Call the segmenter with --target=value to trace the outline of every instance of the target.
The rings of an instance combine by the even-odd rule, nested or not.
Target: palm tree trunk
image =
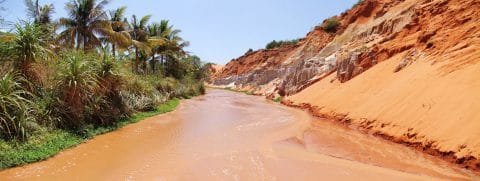
[[[112,43],[112,54],[114,59],[116,59],[116,47],[115,43]]]
[[[160,55],[160,61],[161,69],[161,73],[164,74],[165,73],[164,68],[165,67],[164,64],[164,55]]]
[[[79,34],[76,34],[74,38],[77,38],[76,39],[76,46],[75,43],[75,39],[73,41],[74,46],[75,46],[77,51],[78,51],[80,47]]]
[[[85,53],[87,46],[87,36],[84,35],[83,38],[83,50]]]
[[[133,69],[134,69],[134,73],[138,73],[139,56],[138,48],[135,48],[135,56],[136,56]]]
[[[144,70],[143,74],[144,72],[144,74],[148,74],[148,68],[146,60],[147,61],[146,59],[142,61],[142,66]]]
[[[152,57],[151,64],[152,73],[155,73],[155,66],[156,62],[155,57],[155,52]]]
[[[163,66],[164,61],[163,63],[164,56],[163,55],[159,55],[161,56],[160,62],[161,60],[160,64]]]

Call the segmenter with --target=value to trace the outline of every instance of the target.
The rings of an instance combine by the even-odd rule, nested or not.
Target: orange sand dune
[[[345,83],[338,83],[338,81],[331,81],[335,76],[333,75],[322,80],[295,95],[286,98],[297,105],[304,103],[317,107],[317,114],[328,115],[346,115],[346,120],[350,120],[352,124],[361,126],[379,134],[395,137],[399,142],[416,143],[421,143],[423,148],[430,147],[444,153],[455,153],[456,158],[466,158],[457,160],[457,163],[465,162],[466,166],[475,167],[480,167],[478,161],[467,162],[473,157],[480,158],[480,65],[478,61],[453,72],[445,68],[451,66],[451,61],[444,61],[431,65],[435,61],[427,57],[417,61],[397,74],[393,72],[403,57],[402,53],[375,66],[364,73]],[[472,47],[456,53],[472,60],[480,60],[480,53]],[[459,63],[458,57],[452,56]]]

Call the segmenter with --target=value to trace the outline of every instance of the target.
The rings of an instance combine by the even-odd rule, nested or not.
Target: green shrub
[[[340,23],[337,19],[333,18],[331,18],[327,20],[326,21],[323,27],[324,31],[328,32],[329,33],[335,33],[340,25]]]
[[[61,117],[55,116],[55,108],[58,104],[57,105],[58,101],[57,98],[52,91],[42,90],[38,96],[32,100],[35,104],[36,108],[36,112],[34,112],[37,123],[43,126],[47,127],[52,128],[61,123],[60,118]]]
[[[199,90],[201,95],[207,94],[206,93],[206,89],[204,84],[202,83],[200,83],[200,85]]]
[[[176,79],[169,77],[167,78],[163,78],[159,80],[156,80],[154,81],[155,87],[159,92],[167,96],[168,97],[174,96],[175,90],[177,86],[178,82]]]
[[[148,96],[144,95],[130,94],[132,93],[126,92],[122,92],[122,98],[125,102],[126,105],[128,109],[137,111],[146,110],[150,109],[154,107],[151,100]]]
[[[29,99],[33,99],[33,95],[22,87],[26,80],[15,74],[9,73],[0,78],[0,137],[10,139],[26,140],[27,137],[30,130],[29,128],[35,127],[35,117],[33,116],[34,108],[35,108],[33,104]]]
[[[126,79],[125,91],[137,95],[143,95],[152,94],[154,89],[154,87],[149,81],[146,76],[131,75],[125,77]]]
[[[272,100],[275,102],[281,102],[282,101],[282,97],[278,97]]]
[[[206,90],[202,81],[199,81],[193,78],[185,78],[178,83],[176,87],[174,97],[181,98],[191,98],[191,97],[200,95],[205,93]]]

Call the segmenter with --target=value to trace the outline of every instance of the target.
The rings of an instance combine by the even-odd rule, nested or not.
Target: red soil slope
[[[373,65],[363,62],[369,62],[373,59],[381,63],[355,78],[344,83],[330,81],[336,76],[328,77],[299,93],[288,98],[294,105],[307,104],[314,107],[315,114],[335,118],[369,130],[373,133],[387,137],[397,142],[408,144],[447,158],[468,168],[479,170],[480,166],[480,109],[480,13],[480,1],[432,1],[416,6],[415,15],[412,21],[401,31],[393,35],[389,40],[375,45],[368,54],[360,56],[359,65],[369,69]]]
[[[326,33],[321,27],[317,27],[295,46],[285,47],[272,50],[261,50],[236,59],[228,64],[223,71],[212,78],[217,80],[233,76],[241,77],[218,82],[235,81],[236,88],[256,90],[260,94],[279,96],[274,92],[289,95],[283,103],[310,109],[315,115],[328,117],[359,128],[367,132],[418,148],[429,153],[443,157],[473,170],[480,170],[480,82],[480,1],[476,0],[365,0],[359,5],[336,17],[341,24],[336,33]],[[269,78],[264,81],[254,81],[267,73]],[[255,71],[259,69],[271,69],[271,72]],[[334,66],[323,68],[333,62]]]

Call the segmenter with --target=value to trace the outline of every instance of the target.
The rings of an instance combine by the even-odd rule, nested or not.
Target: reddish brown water
[[[395,144],[336,125],[325,120],[316,120],[303,111],[268,102],[262,98],[219,90],[209,90],[207,95],[184,101],[176,111],[164,115],[153,117],[136,124],[131,125],[114,132],[100,136],[72,149],[65,151],[49,160],[0,172],[0,180],[316,180],[323,179],[350,180],[354,179],[377,180],[470,179],[471,175],[466,171],[454,168],[446,162],[427,156],[400,145]]]

